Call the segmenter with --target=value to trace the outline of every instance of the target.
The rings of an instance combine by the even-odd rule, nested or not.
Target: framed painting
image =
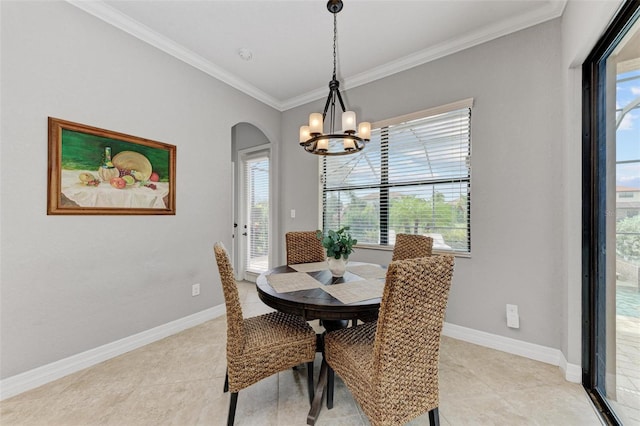
[[[48,199],[47,215],[71,214],[108,215],[175,215],[176,146],[50,117],[48,121]]]

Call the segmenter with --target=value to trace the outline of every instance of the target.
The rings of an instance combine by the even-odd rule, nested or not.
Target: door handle
[[[242,233],[243,236],[247,236],[248,235],[247,232]]]

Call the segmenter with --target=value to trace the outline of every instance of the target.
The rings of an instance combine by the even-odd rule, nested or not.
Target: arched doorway
[[[233,262],[236,273],[236,279],[254,281],[257,276],[268,269],[271,263],[272,208],[271,195],[272,190],[271,167],[271,143],[261,130],[249,123],[239,123],[232,128],[232,160],[233,164],[234,226]]]

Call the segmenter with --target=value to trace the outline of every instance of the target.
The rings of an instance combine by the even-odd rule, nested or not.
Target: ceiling
[[[324,0],[93,0],[66,0],[72,4],[215,77],[281,111],[327,96],[333,65],[333,15],[328,11]],[[411,0],[344,0],[344,9],[337,15],[338,35],[338,75],[342,89],[355,87],[493,39],[560,16],[567,0]],[[239,53],[242,48],[251,51],[251,60],[244,60]]]

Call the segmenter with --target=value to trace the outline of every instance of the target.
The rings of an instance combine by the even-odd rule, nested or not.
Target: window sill
[[[385,246],[370,244],[358,244],[353,248],[370,250],[387,251],[392,252],[394,247],[392,246]],[[471,253],[467,253],[451,251],[440,250],[434,249],[432,253],[437,255],[446,254],[450,254],[456,257],[461,258],[471,258]]]

